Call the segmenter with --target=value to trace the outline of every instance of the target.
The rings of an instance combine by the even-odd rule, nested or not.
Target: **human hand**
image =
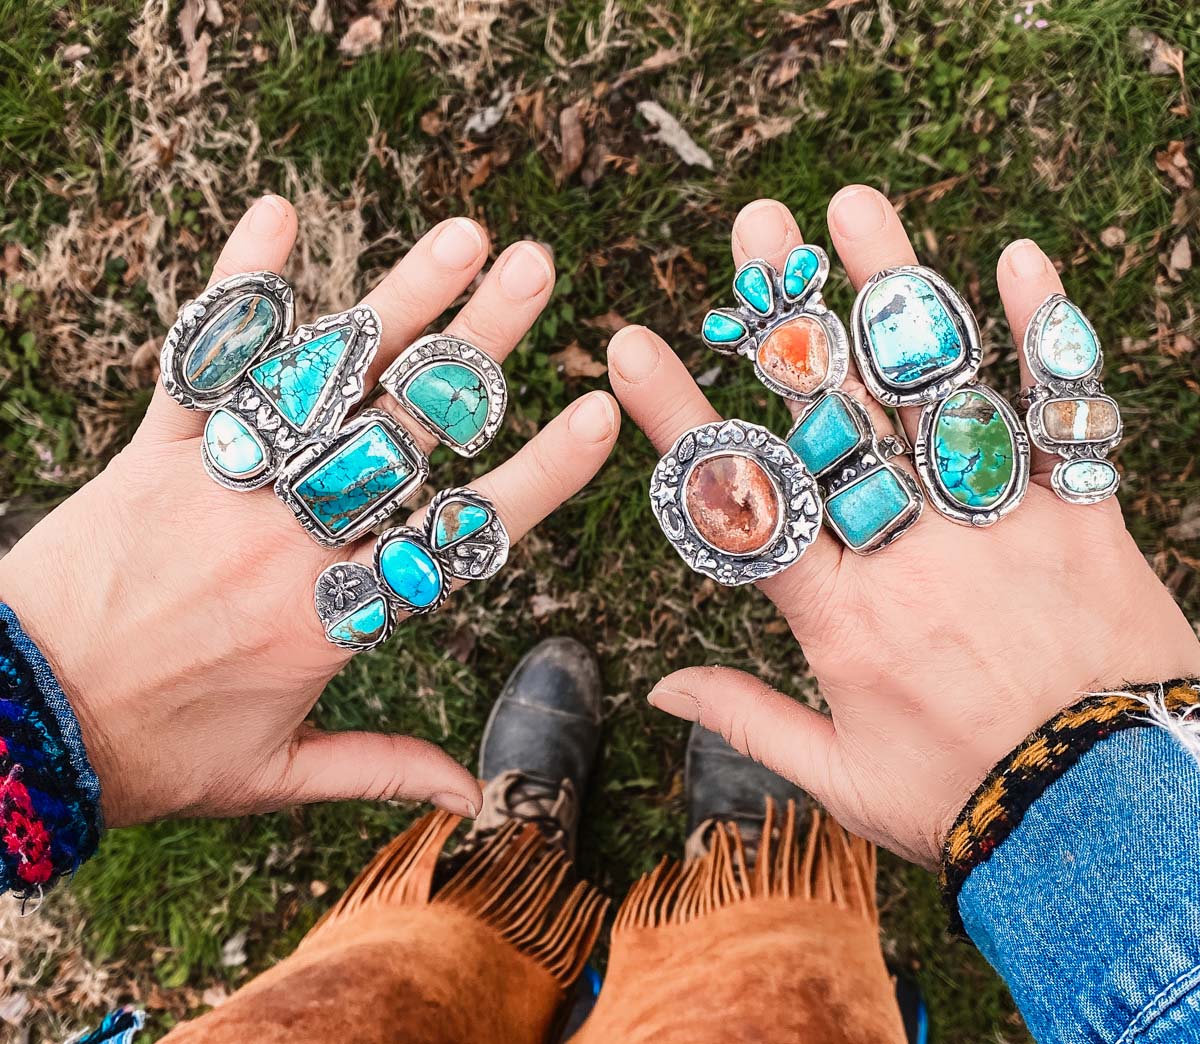
[[[819,682],[830,713],[823,715],[739,671],[718,667],[685,668],[661,680],[648,697],[653,706],[720,733],[742,751],[808,790],[849,829],[927,867],[938,863],[943,837],[974,790],[998,761],[1059,710],[1096,688],[1200,674],[1200,641],[1131,538],[1115,498],[1087,507],[1065,504],[1048,487],[1055,458],[1034,449],[1029,493],[1015,513],[985,531],[955,525],[928,506],[915,526],[892,546],[871,557],[855,556],[824,530],[796,565],[758,585],[783,613]],[[611,385],[625,409],[662,453],[688,429],[720,419],[677,357],[663,341],[644,328],[626,328],[609,346]],[[856,289],[881,269],[917,263],[906,232],[888,200],[871,188],[853,185],[831,200],[828,221],[833,244]],[[1011,243],[998,262],[997,278],[1012,334],[1018,346],[1035,309],[1050,294],[1064,292],[1056,270],[1035,243]],[[740,212],[732,237],[735,264],[759,257],[781,269],[788,252],[803,240],[791,213],[776,201],[758,201]],[[866,406],[880,436],[891,430],[890,420],[852,372],[843,388]],[[914,443],[919,406],[898,411],[909,440]],[[1022,386],[1033,383],[1022,357]],[[901,456],[892,463],[912,471],[910,459]]]
[[[431,744],[407,737],[356,732],[324,733],[304,723],[322,689],[352,655],[327,642],[313,606],[313,582],[334,561],[371,562],[371,538],[335,551],[317,545],[268,489],[234,493],[212,482],[201,464],[200,437],[207,415],[177,406],[160,385],[134,438],[103,472],[44,519],[0,563],[0,592],[51,664],[80,722],[87,752],[102,784],[102,807],[108,825],[118,826],[174,815],[229,815],[264,811],[295,803],[352,798],[429,800],[456,813],[474,815],[482,800],[475,777]],[[512,458],[471,484],[492,501],[514,542],[587,483],[604,462],[618,434],[619,412],[608,394],[595,391],[570,405]],[[383,369],[470,285],[488,258],[487,236],[476,222],[457,217],[432,228],[364,299],[382,319],[382,343],[365,382],[371,390]],[[507,248],[445,332],[468,339],[499,362],[516,346],[549,300],[555,282],[552,260],[540,246],[525,241]],[[239,272],[282,269],[296,237],[296,213],[279,197],[264,197],[241,219],[217,263],[213,281]],[[428,453],[437,444],[388,395],[379,400]]]

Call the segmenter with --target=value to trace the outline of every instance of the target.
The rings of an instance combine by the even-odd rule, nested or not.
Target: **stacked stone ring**
[[[683,434],[657,464],[650,482],[651,507],[664,533],[690,568],[722,584],[734,586],[765,579],[794,564],[816,537],[823,515],[816,482],[794,450],[766,429],[737,419],[703,425]]]
[[[851,323],[855,356],[868,390],[884,404],[892,407],[922,406],[913,459],[931,503],[942,515],[959,524],[981,527],[992,525],[1017,507],[1029,486],[1029,440],[1014,411],[998,393],[975,380],[983,358],[978,326],[970,307],[954,289],[934,271],[920,266],[904,266],[879,272],[864,284],[855,300]]]
[[[863,555],[875,552],[895,541],[917,521],[923,507],[923,497],[912,476],[888,462],[907,448],[894,436],[877,437],[866,409],[850,395],[840,390],[829,390],[796,421],[786,440],[825,491],[825,516],[831,529],[850,550]]]
[[[314,603],[328,640],[336,646],[357,651],[372,649],[387,639],[394,629],[399,610],[414,616],[431,612],[443,605],[453,581],[487,580],[501,569],[508,557],[510,538],[491,500],[466,487],[442,491],[432,500],[421,527],[402,526],[386,530],[375,543],[372,568],[356,563],[337,563],[322,571],[315,585]]]
[[[1062,295],[1054,293],[1041,304],[1026,329],[1023,351],[1036,385],[1022,394],[1028,407],[1026,418],[1030,437],[1039,448],[1062,457],[1051,473],[1051,487],[1060,498],[1071,504],[1093,504],[1116,494],[1121,478],[1114,465],[1105,458],[1122,438],[1123,427],[1117,403],[1104,393],[1099,377],[1103,361],[1099,340],[1092,326],[1075,305]]]
[[[847,332],[838,317],[825,306],[820,292],[829,274],[828,256],[819,247],[804,245],[790,251],[781,274],[765,260],[753,259],[739,268],[732,284],[739,305],[733,309],[714,309],[707,313],[702,325],[702,338],[709,347],[723,354],[738,354],[753,360],[756,377],[770,390],[793,401],[810,402],[828,388],[839,387],[847,375],[849,352]]]
[[[405,350],[380,377],[380,384],[425,430],[459,455],[471,457],[479,453],[492,441],[502,425],[507,403],[507,386],[500,366],[483,351],[461,338],[439,334],[422,338]]]

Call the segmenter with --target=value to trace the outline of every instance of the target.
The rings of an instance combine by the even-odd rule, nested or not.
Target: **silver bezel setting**
[[[321,317],[313,323],[301,326],[292,335],[255,360],[257,365],[284,354],[339,327],[350,325],[354,328],[353,339],[336,373],[326,383],[319,400],[303,427],[295,425],[282,414],[249,373],[243,376],[224,406],[255,431],[266,450],[267,464],[250,476],[229,477],[203,450],[204,464],[210,476],[221,485],[236,491],[252,490],[265,485],[278,474],[288,456],[307,440],[317,440],[337,430],[350,410],[362,397],[366,372],[378,349],[380,341],[380,320],[373,308],[360,305],[346,311]]]
[[[933,443],[936,436],[937,420],[949,397],[927,404],[920,414],[914,456],[914,464],[932,504],[943,516],[961,525],[983,528],[994,524],[1011,512],[1020,504],[1028,488],[1030,473],[1030,456],[1029,439],[1016,413],[1002,395],[984,384],[972,383],[957,388],[951,395],[966,392],[978,393],[994,406],[1008,427],[1013,439],[1013,471],[1007,490],[997,503],[985,508],[973,508],[958,501],[943,488],[936,465],[936,453]]]
[[[1107,456],[1120,442],[1125,431],[1117,401],[1105,394],[1100,377],[1103,365],[1103,350],[1094,327],[1080,309],[1063,294],[1053,293],[1041,303],[1028,324],[1022,344],[1022,352],[1036,384],[1021,394],[1026,407],[1026,422],[1031,440],[1038,448],[1061,458],[1051,473],[1051,489],[1065,502],[1076,505],[1089,505],[1108,499],[1118,491],[1121,479],[1119,472]],[[1064,302],[1071,306],[1097,343],[1097,357],[1092,367],[1078,378],[1064,378],[1051,373],[1041,362],[1041,348],[1049,316],[1058,305]],[[1044,409],[1052,401],[1082,398],[1103,399],[1112,404],[1117,414],[1117,430],[1111,437],[1095,440],[1059,440],[1051,438],[1044,425]],[[1094,493],[1080,494],[1067,489],[1062,482],[1062,474],[1069,465],[1080,460],[1102,462],[1113,467],[1115,478],[1110,485]]]
[[[501,367],[483,351],[465,340],[444,334],[434,334],[422,338],[412,344],[384,371],[379,383],[425,431],[460,456],[473,457],[489,445],[502,426],[507,406],[508,391]],[[447,436],[408,400],[404,392],[410,380],[423,370],[444,361],[460,363],[477,374],[488,390],[488,412],[483,426],[475,437],[461,445]]]
[[[983,353],[977,321],[972,311],[960,294],[944,279],[931,269],[916,264],[885,269],[877,273],[865,282],[856,296],[851,313],[851,326],[854,355],[863,381],[872,395],[884,405],[895,407],[920,405],[943,399],[975,377],[982,363]],[[898,389],[878,372],[869,344],[864,313],[867,296],[880,282],[899,273],[921,278],[932,286],[954,321],[962,338],[965,350],[961,359],[951,367],[904,390]]]
[[[167,334],[160,353],[161,380],[165,390],[186,409],[210,411],[227,402],[234,394],[249,368],[266,355],[291,330],[294,319],[294,294],[289,284],[275,273],[260,271],[233,275],[212,285],[196,298],[184,304]],[[276,319],[275,327],[258,352],[248,360],[237,376],[219,388],[208,391],[196,388],[188,381],[183,371],[184,363],[193,344],[215,319],[240,298],[258,295],[269,300],[274,308]]]
[[[363,651],[375,648],[390,637],[396,624],[395,603],[381,587],[374,572],[367,566],[352,562],[337,562],[323,570],[316,582],[314,590],[314,604],[328,641],[338,647],[354,651]],[[385,628],[374,641],[362,643],[351,642],[333,636],[332,629],[358,610],[377,598],[382,598],[385,614]]]
[[[369,409],[350,420],[332,436],[307,442],[287,460],[275,483],[275,493],[297,518],[303,528],[322,546],[334,548],[341,547],[364,534],[389,516],[416,492],[427,481],[430,463],[412,437],[385,410]],[[307,505],[295,492],[295,488],[323,459],[375,423],[380,424],[413,465],[414,471],[407,481],[379,500],[373,507],[346,529],[333,534],[312,514]]]
[[[380,536],[374,545],[373,568],[380,588],[387,598],[409,615],[424,615],[434,612],[443,605],[450,593],[450,579],[444,562],[438,552],[433,549],[423,530],[408,526],[388,528]],[[381,557],[387,545],[401,539],[408,540],[422,548],[426,552],[438,571],[440,584],[438,596],[428,606],[416,606],[401,597],[384,581],[381,565]]]
[[[812,402],[827,390],[842,385],[847,375],[850,349],[847,332],[839,317],[825,305],[821,292],[829,273],[829,258],[819,246],[805,244],[803,249],[810,251],[818,258],[818,269],[800,294],[793,297],[785,292],[783,274],[767,261],[757,257],[748,261],[735,272],[733,291],[739,303],[736,308],[718,308],[706,313],[726,316],[742,324],[749,333],[736,342],[715,342],[701,335],[706,345],[720,354],[742,356],[753,361],[756,378],[773,392],[789,400],[804,403]],[[811,392],[802,393],[779,382],[763,370],[759,362],[759,350],[777,328],[805,315],[820,324],[826,335],[829,357],[827,372],[820,385]],[[771,289],[771,308],[766,315],[748,303],[738,288],[737,281],[743,272],[756,267],[762,270]]]
[[[702,425],[683,434],[657,464],[650,481],[650,505],[665,535],[691,569],[729,587],[769,578],[792,565],[816,538],[822,519],[822,507],[816,481],[790,447],[765,428],[737,419]],[[695,466],[709,457],[740,453],[759,463],[773,484],[781,511],[772,539],[760,550],[742,555],[727,553],[703,540],[688,514],[685,494],[688,478]]]
[[[506,563],[510,548],[510,539],[494,504],[486,497],[467,487],[458,487],[438,492],[427,509],[424,526],[427,544],[440,559],[448,574],[458,580],[469,581],[485,580],[495,575]],[[436,544],[436,529],[440,515],[454,503],[468,503],[488,513],[489,519],[484,527],[440,549]]]

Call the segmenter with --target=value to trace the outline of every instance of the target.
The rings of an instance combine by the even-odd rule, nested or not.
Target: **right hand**
[[[975,789],[997,762],[1058,711],[1094,689],[1200,674],[1200,641],[1127,532],[1116,500],[1085,507],[1064,504],[1048,487],[1053,459],[1035,451],[1029,492],[1015,513],[988,530],[972,530],[945,520],[928,504],[918,523],[893,545],[870,557],[855,556],[824,530],[796,565],[759,585],[784,615],[820,684],[830,714],[824,715],[742,672],[718,667],[689,668],[662,679],[648,697],[653,706],[723,734],[735,747],[811,792],[846,828],[927,867],[938,864],[943,837]],[[720,419],[677,357],[662,340],[643,327],[620,330],[609,346],[611,382],[620,403],[662,453],[689,428]],[[843,189],[829,205],[830,238],[856,289],[880,269],[917,262],[908,237],[890,202],[874,189],[857,186]],[[1063,287],[1052,264],[1032,242],[1010,244],[998,264],[998,281],[1013,336],[1018,344],[1037,305]],[[789,211],[776,201],[759,201],[744,209],[733,229],[734,262],[761,257],[779,267],[802,236]],[[844,387],[868,408],[879,434],[891,430],[888,417],[852,374]],[[899,411],[911,443],[920,408]]]

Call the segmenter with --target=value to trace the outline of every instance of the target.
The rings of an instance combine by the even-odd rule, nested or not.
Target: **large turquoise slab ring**
[[[209,416],[202,441],[203,462],[211,477],[226,488],[242,491],[258,488],[270,482],[301,444],[336,432],[351,408],[362,398],[365,374],[380,344],[380,319],[372,308],[360,304],[351,310],[323,317],[298,329],[252,365],[226,401]]]
[[[494,438],[502,424],[507,404],[507,386],[500,366],[483,351],[461,338],[438,334],[422,338],[405,350],[382,375],[380,383],[420,425],[443,444],[462,456],[471,457],[482,451]]]
[[[1074,304],[1060,294],[1053,294],[1040,305],[1027,327],[1023,345],[1024,357],[1037,384],[1023,393],[1029,436],[1040,449],[1061,456],[1051,475],[1051,485],[1058,497],[1072,504],[1092,504],[1113,496],[1119,487],[1120,474],[1106,456],[1121,441],[1123,425],[1116,401],[1105,394],[1099,376],[1103,362],[1100,342],[1093,327]]]
[[[744,264],[736,273],[732,287],[739,306],[732,309],[716,309],[707,313],[702,325],[702,338],[709,347],[724,354],[738,354],[753,360],[756,377],[770,390],[793,401],[809,402],[828,388],[839,386],[847,376],[849,349],[847,333],[839,318],[825,306],[820,292],[829,274],[828,256],[819,247],[804,245],[791,250],[781,273],[767,262],[757,258]]]
[[[1027,491],[1030,474],[1029,439],[1016,413],[1002,396],[985,385],[970,382],[939,401],[927,405],[921,413],[913,459],[932,505],[944,516],[959,524],[981,527],[992,525],[1017,507]]]
[[[357,563],[339,562],[326,568],[319,576],[314,591],[314,603],[327,639],[336,646],[356,651],[370,650],[387,639],[395,628],[396,614],[394,603],[384,595],[375,573],[368,567]]]
[[[816,481],[790,446],[766,429],[737,419],[702,425],[683,434],[657,464],[650,482],[651,507],[665,535],[691,569],[729,587],[772,577],[796,562],[816,537],[822,521],[822,508]]]
[[[429,474],[429,462],[410,435],[383,410],[371,409],[362,412],[333,434],[306,443],[288,459],[275,482],[275,494],[294,513],[304,529],[322,546],[339,547],[357,538],[388,517],[423,485]]]
[[[268,271],[233,275],[213,285],[197,298],[184,304],[166,337],[160,355],[162,384],[168,393],[185,408],[197,410],[212,410],[228,400],[253,362],[291,330],[294,317],[293,290],[282,278]]]
[[[923,266],[905,266],[881,271],[867,281],[859,291],[852,310],[851,329],[855,357],[864,383],[876,399],[890,407],[921,405],[941,399],[974,378],[983,359],[976,317],[961,296],[938,274]]]
[[[789,433],[786,441],[816,477],[825,491],[825,518],[833,533],[854,552],[867,555],[891,544],[917,521],[923,506],[923,496],[911,476],[888,462],[907,448],[896,436],[877,437],[866,409],[854,398],[841,390],[829,390],[806,410]]]

